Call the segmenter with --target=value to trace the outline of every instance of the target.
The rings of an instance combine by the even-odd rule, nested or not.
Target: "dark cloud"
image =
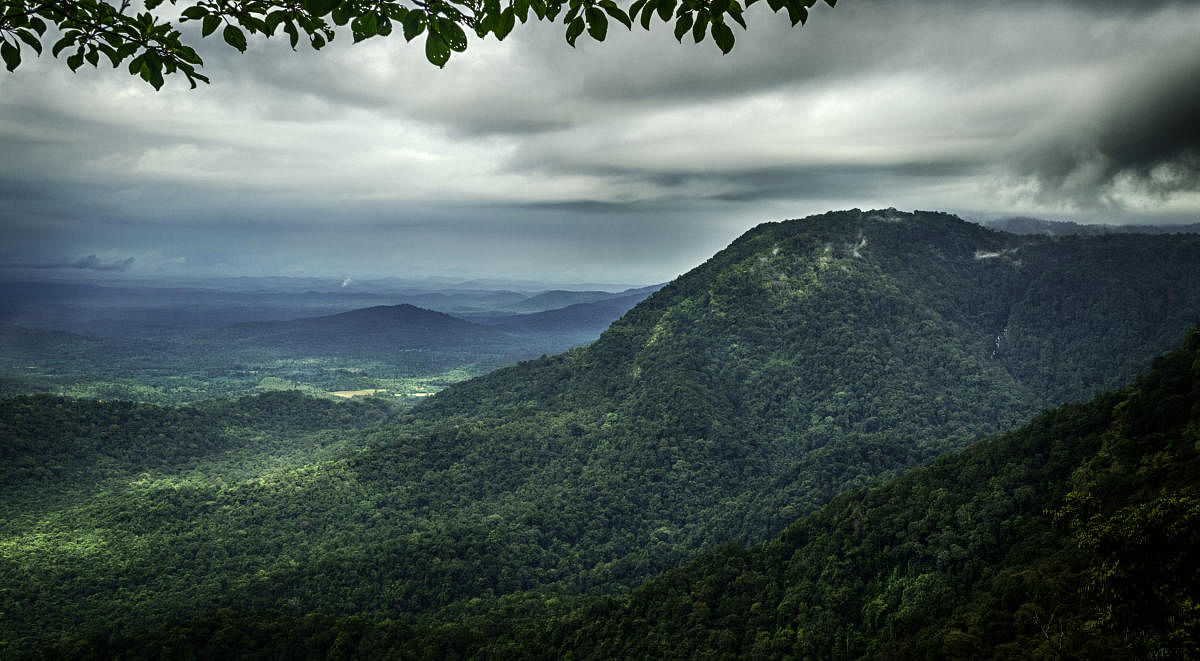
[[[1038,193],[1044,199],[1066,198],[1084,206],[1121,205],[1121,195],[1139,195],[1163,200],[1173,194],[1200,191],[1200,94],[1200,49],[1191,49],[1175,58],[1160,56],[1129,78],[1114,80],[1086,115],[1055,127],[1055,133],[1026,149],[1015,165],[1016,172],[1030,176],[1036,181]]]
[[[755,223],[837,208],[933,208],[984,215],[1033,215],[1133,222],[1200,214],[1198,53],[1194,34],[1200,11],[1195,3],[1059,0],[860,0],[815,9],[807,26],[792,29],[761,2],[747,11],[750,28],[727,57],[707,42],[678,44],[668,31],[612,30],[606,43],[565,46],[560,25],[524,26],[502,43],[478,41],[441,71],[428,65],[419,46],[396,38],[355,45],[341,38],[319,53],[290,51],[284,41],[254,42],[244,56],[209,38],[201,48],[213,84],[193,92],[173,83],[157,94],[119,69],[71,73],[50,57],[31,60],[0,83],[0,244],[4,262],[90,269],[120,264],[112,255],[137,255],[137,272],[323,273],[342,277],[443,272],[540,276],[573,273],[590,280],[663,280],[698,262]],[[72,267],[61,256],[100,255],[98,262]]]

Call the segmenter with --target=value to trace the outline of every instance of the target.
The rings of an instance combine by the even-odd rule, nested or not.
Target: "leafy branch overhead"
[[[614,0],[193,0],[147,0],[143,2],[91,0],[62,1],[0,0],[0,54],[8,71],[15,71],[29,50],[40,56],[47,42],[54,57],[65,57],[68,67],[74,72],[86,63],[98,67],[102,55],[116,67],[123,65],[159,90],[166,74],[183,74],[192,86],[209,79],[197,70],[204,64],[194,48],[186,43],[178,24],[198,22],[203,38],[218,33],[228,45],[244,53],[250,35],[275,36],[285,33],[293,49],[303,42],[318,50],[348,28],[355,42],[400,32],[407,42],[422,38],[426,57],[434,66],[444,66],[452,54],[467,49],[469,32],[482,39],[491,36],[503,41],[519,22],[542,21],[561,22],[570,46],[584,33],[598,42],[606,38],[611,20],[630,30],[636,22],[649,31],[656,20],[672,25],[678,41],[690,35],[697,44],[709,34],[722,53],[728,53],[736,42],[732,24],[747,28],[743,11],[758,0],[636,0],[624,7]],[[785,11],[792,26],[804,23],[815,0],[765,0],[773,12]],[[182,7],[177,15],[167,7]],[[837,0],[823,0],[832,7]]]

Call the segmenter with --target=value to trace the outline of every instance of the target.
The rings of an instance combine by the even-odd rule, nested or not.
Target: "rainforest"
[[[937,212],[855,209],[759,225],[672,282],[604,291],[401,288],[356,292],[174,290],[157,306],[151,291],[96,286],[83,297],[63,283],[8,282],[1,286],[0,399],[0,656],[13,659],[104,658],[632,658],[1190,658],[1200,653],[1197,465],[1200,430],[1200,235],[1180,233],[1013,234]]]

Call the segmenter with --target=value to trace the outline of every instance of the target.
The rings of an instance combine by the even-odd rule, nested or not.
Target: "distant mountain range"
[[[1028,217],[1011,217],[999,219],[981,221],[984,226],[994,229],[1015,234],[1042,234],[1050,236],[1121,234],[1135,233],[1148,234],[1200,233],[1200,223],[1177,225],[1118,225],[1082,224],[1066,221],[1051,221]]]

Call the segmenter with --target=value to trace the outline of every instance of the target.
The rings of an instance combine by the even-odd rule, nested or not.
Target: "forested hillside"
[[[494,610],[417,627],[352,618],[224,610],[138,634],[74,639],[44,653],[50,659],[66,653],[83,658],[301,658],[756,659],[783,658],[860,659],[1186,659],[1200,655],[1200,571],[1195,559],[1200,530],[1200,326],[1181,347],[1162,357],[1129,388],[1046,412],[1018,430],[977,444],[885,483],[845,494],[768,542],[747,550],[730,543],[709,552],[682,568],[669,570],[624,598],[598,598],[562,617],[546,617],[511,600]]]
[[[5,501],[1,579],[7,602],[0,638],[29,645],[95,631],[132,631],[172,618],[233,607],[290,615],[360,616],[419,628],[441,622],[491,621],[497,612],[563,613],[583,595],[619,593],[720,543],[757,544],[842,492],[861,487],[1023,423],[1040,409],[1122,385],[1200,320],[1200,237],[1132,235],[1054,239],[1001,234],[940,213],[845,212],[761,226],[635,307],[588,347],[521,364],[451,387],[410,412],[359,430],[304,433],[326,452],[308,464],[277,465],[255,476],[199,477],[180,487],[156,466],[143,467],[147,475],[92,492],[62,495],[51,476],[31,489],[25,502],[39,503],[36,517]],[[36,469],[47,464],[37,447],[21,447],[22,461]],[[274,438],[250,417],[241,436]],[[82,443],[95,447],[94,432],[81,425]]]
[[[1200,656],[1200,562],[1200,483],[1200,329],[1195,329],[1182,347],[1163,357],[1130,388],[1045,413],[1020,430],[978,444],[883,485],[850,493],[789,528],[780,538],[749,550],[727,545],[682,569],[668,572],[624,599],[596,603],[555,625],[547,639],[513,637],[525,657],[569,659],[661,658],[1112,659],[1147,658],[1185,659]]]

